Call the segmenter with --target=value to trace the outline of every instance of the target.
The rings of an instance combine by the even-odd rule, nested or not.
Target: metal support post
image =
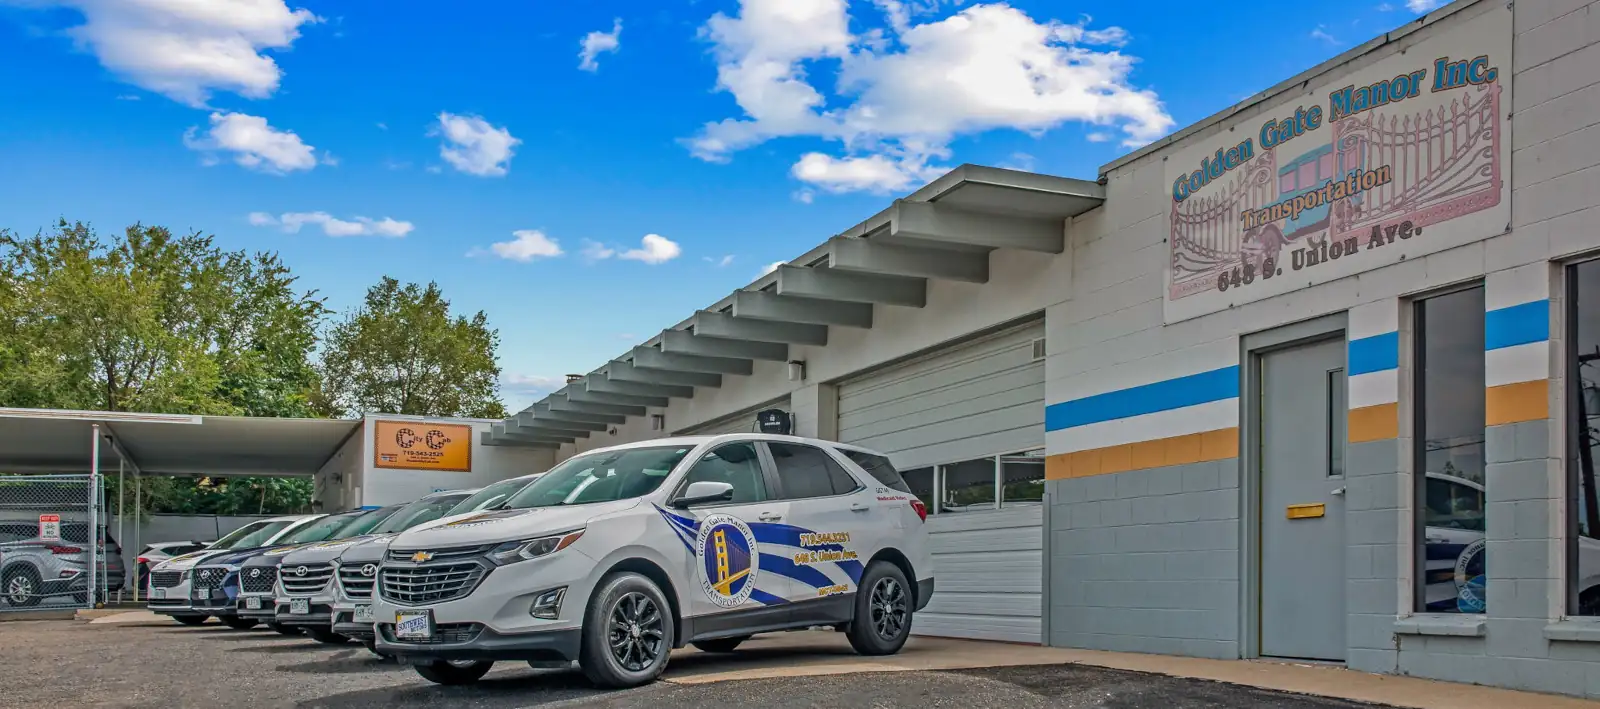
[[[90,478],[88,482],[88,497],[89,501],[88,520],[88,580],[86,590],[90,609],[94,607],[99,593],[98,579],[100,565],[105,561],[104,552],[99,530],[98,510],[100,497],[98,487],[100,476],[99,461],[100,441],[100,424],[93,424],[92,430]]]

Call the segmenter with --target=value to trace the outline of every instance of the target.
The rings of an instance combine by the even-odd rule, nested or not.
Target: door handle
[[[1344,496],[1347,488],[1341,487],[1333,490],[1330,494],[1336,496]]]
[[[758,517],[759,521],[772,522],[780,521],[783,517],[781,514],[773,512],[763,512]]]
[[[865,512],[870,510],[870,508],[867,504],[858,502],[851,505],[850,509],[854,512]]]

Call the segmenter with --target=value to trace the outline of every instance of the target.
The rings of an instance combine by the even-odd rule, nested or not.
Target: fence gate
[[[64,610],[89,607],[123,585],[122,561],[115,541],[106,536],[102,486],[99,479],[86,475],[0,475],[0,613],[34,610]]]

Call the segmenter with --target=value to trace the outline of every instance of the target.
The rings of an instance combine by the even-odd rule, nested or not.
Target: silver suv
[[[0,594],[11,607],[34,607],[46,599],[71,597],[72,604],[83,605],[89,601],[88,523],[62,522],[60,541],[44,541],[38,537],[38,524],[22,522],[0,522]],[[97,555],[100,574],[108,591],[121,590],[125,582],[125,571],[120,546],[107,534],[104,546]]]

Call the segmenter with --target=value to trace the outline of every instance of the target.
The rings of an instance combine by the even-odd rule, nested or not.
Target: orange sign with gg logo
[[[375,421],[374,464],[377,468],[417,469],[462,472],[471,472],[472,426],[459,424],[443,424],[420,421]]]

